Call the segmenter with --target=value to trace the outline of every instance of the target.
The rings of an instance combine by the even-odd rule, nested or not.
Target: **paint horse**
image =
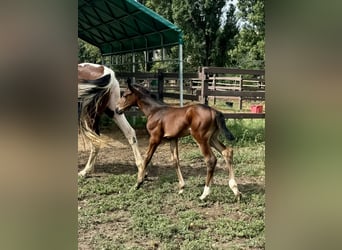
[[[229,186],[239,201],[241,195],[235,180],[232,164],[233,152],[232,148],[226,147],[218,138],[220,131],[229,140],[235,139],[231,132],[226,128],[224,117],[222,113],[206,105],[198,104],[181,107],[173,107],[152,98],[148,90],[138,85],[132,85],[129,79],[128,84],[128,89],[124,92],[117,105],[116,112],[120,114],[132,106],[138,106],[147,118],[146,128],[150,136],[148,149],[142,167],[138,169],[138,175],[136,188],[140,187],[144,180],[146,168],[159,144],[163,139],[167,139],[170,143],[171,155],[179,182],[179,193],[182,193],[185,185],[180,168],[178,152],[178,138],[189,135],[193,137],[197,143],[205,159],[207,167],[207,173],[204,190],[199,199],[204,200],[210,193],[210,187],[217,160],[211,148],[215,148],[224,158],[229,174]]]
[[[115,75],[114,71],[102,65],[87,63],[78,64],[78,90],[79,112],[79,131],[85,140],[90,146],[90,154],[88,160],[84,169],[79,172],[79,176],[85,176],[94,171],[94,166],[102,141],[99,136],[100,135],[99,122],[101,114],[105,113],[112,118],[124,134],[132,148],[138,169],[142,168],[143,159],[138,148],[138,142],[136,138],[135,130],[131,127],[126,118],[123,114],[120,115],[115,112],[116,104],[120,97],[120,87]]]

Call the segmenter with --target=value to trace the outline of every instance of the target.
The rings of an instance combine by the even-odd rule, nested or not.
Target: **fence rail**
[[[245,100],[265,100],[265,71],[261,70],[237,69],[217,67],[202,67],[196,72],[183,74],[184,86],[183,99],[194,101],[198,101],[208,105],[208,98],[213,96],[215,105],[217,96],[219,98],[225,97],[238,98],[239,102],[239,109],[242,110],[242,102]],[[140,82],[144,84],[162,100],[165,97],[179,99],[179,74],[176,72],[167,73],[160,70],[154,73],[136,72],[117,72],[115,77],[126,82],[126,78],[132,78],[136,82]],[[265,118],[265,113],[224,113],[226,118],[242,119],[245,118]]]

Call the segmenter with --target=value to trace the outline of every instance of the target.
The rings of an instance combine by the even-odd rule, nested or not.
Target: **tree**
[[[232,4],[230,4],[227,13],[226,11],[226,16],[225,23],[223,27],[219,33],[215,44],[215,49],[214,62],[215,66],[223,67],[228,66],[228,67],[236,64],[233,59],[234,58],[228,57],[227,51],[231,50],[235,47],[236,41],[235,42],[235,37],[238,33],[237,21],[236,14],[236,7]]]
[[[241,27],[239,33],[236,37],[237,44],[235,48],[229,51],[228,54],[232,59],[237,62],[237,66],[244,68],[264,68],[265,64],[265,21],[264,4],[264,0],[238,0],[237,6],[239,10],[238,15],[240,21]]]
[[[96,47],[80,39],[78,39],[78,59],[79,63],[85,62],[96,63],[101,63],[101,55],[100,50]]]
[[[226,17],[224,23],[221,22],[223,9],[226,3],[232,0],[141,0],[140,2],[175,24],[182,30],[184,43],[184,71],[191,71],[197,70],[198,66],[218,66],[248,68],[264,68],[265,64],[265,23],[264,0],[237,0],[237,6],[230,4],[228,9],[225,13]],[[79,39],[79,62],[88,62],[101,63],[101,56],[99,50],[95,47],[90,45]],[[156,67],[171,71],[175,69],[175,63],[165,62],[160,62],[149,66],[146,70],[155,70]],[[174,58],[178,57],[178,48],[174,47],[165,49],[166,57]],[[149,58],[153,55],[150,53]]]
[[[173,0],[142,0],[144,1],[139,1],[140,3],[153,10],[160,15],[166,19],[173,23],[172,6]]]
[[[223,8],[228,0],[163,0],[142,0],[141,3],[155,11],[162,16],[177,25],[183,31],[184,48],[185,70],[197,70],[198,66],[202,65],[211,66],[225,66],[233,64],[228,56],[227,51],[233,48],[235,44],[234,38],[238,31],[237,26],[236,9],[234,5],[230,4],[226,15],[226,19],[225,23],[221,24]],[[178,57],[174,50],[167,50],[174,57]]]
[[[184,34],[185,52],[186,50],[185,58],[189,61],[191,65],[197,68],[200,65],[204,65],[209,66],[213,64],[214,60],[215,42],[216,42],[220,26],[220,19],[223,8],[225,4],[225,0],[173,0],[172,9],[173,17],[175,24],[179,26],[183,30]]]

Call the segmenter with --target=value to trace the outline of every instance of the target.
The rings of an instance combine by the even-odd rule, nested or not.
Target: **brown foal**
[[[146,128],[150,136],[148,149],[142,167],[138,169],[138,175],[136,188],[139,188],[143,182],[146,172],[146,168],[159,144],[161,143],[162,139],[166,139],[170,141],[171,156],[175,167],[179,182],[180,193],[182,193],[185,185],[180,168],[178,153],[178,138],[189,135],[192,135],[204,156],[207,167],[207,174],[203,193],[199,199],[204,200],[210,193],[210,186],[217,160],[211,148],[215,148],[224,158],[229,174],[229,186],[239,200],[241,194],[238,189],[235,179],[232,164],[233,152],[232,148],[227,147],[217,139],[220,132],[229,140],[234,140],[234,135],[226,128],[224,117],[222,113],[208,106],[200,104],[191,105],[183,107],[174,107],[153,99],[146,89],[138,85],[133,85],[128,82],[128,88],[123,94],[116,106],[116,112],[120,114],[132,106],[138,106],[147,118]]]

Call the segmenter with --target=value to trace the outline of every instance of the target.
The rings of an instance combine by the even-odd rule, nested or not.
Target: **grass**
[[[229,112],[250,112],[251,105],[263,105],[265,109],[265,101],[259,100],[254,101],[252,100],[244,100],[242,103],[242,108],[240,111],[239,99],[231,100],[225,98],[223,99],[217,98],[216,101],[215,105],[214,102],[213,98],[209,98],[208,104],[211,106],[213,106],[218,109],[224,112],[228,111]],[[232,106],[228,106],[226,103],[227,99],[228,100],[232,103]]]
[[[191,175],[185,176],[186,188],[182,195],[177,194],[177,179],[175,173],[171,172],[163,173],[156,180],[145,182],[141,189],[137,190],[132,189],[136,181],[136,175],[110,175],[78,180],[79,218],[79,245],[86,245],[85,249],[179,249],[183,250],[220,249],[265,249],[265,200],[264,181],[265,171],[264,120],[237,120],[226,123],[237,139],[234,145],[234,165],[239,187],[243,194],[242,200],[238,203],[228,186],[227,174],[224,170],[216,171],[211,195],[205,201],[201,201],[199,197],[203,191],[204,177],[201,173],[196,174],[196,169],[191,170]],[[193,149],[181,153],[182,162],[194,162],[203,161],[197,146]],[[188,137],[179,141],[183,144],[191,143],[195,144],[193,140]]]

